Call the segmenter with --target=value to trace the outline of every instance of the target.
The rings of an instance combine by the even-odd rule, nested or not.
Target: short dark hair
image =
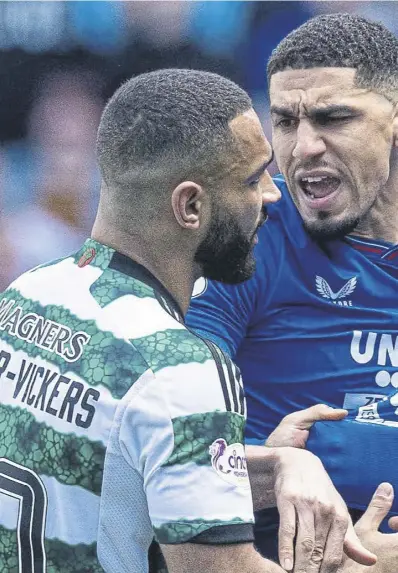
[[[305,69],[319,67],[336,67],[353,68],[357,70],[355,80],[357,87],[369,88],[395,101],[398,96],[398,39],[381,23],[370,21],[363,17],[355,15],[342,13],[317,16],[311,19],[285,37],[273,51],[268,63],[267,69],[268,83],[274,73],[290,69]]]
[[[97,139],[97,154],[103,179],[108,187],[118,188],[147,185],[156,180],[156,174],[170,174],[170,181],[183,177],[190,177],[204,167],[209,170],[218,155],[233,143],[229,122],[252,107],[251,101],[246,92],[233,82],[216,74],[203,71],[184,69],[162,69],[137,76],[129,80],[118,89],[107,104],[101,118]]]

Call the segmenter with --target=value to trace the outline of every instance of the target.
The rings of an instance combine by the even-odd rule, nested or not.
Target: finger
[[[332,522],[325,542],[325,546],[320,571],[322,573],[336,573],[340,566],[343,558],[343,547],[349,521],[347,517],[338,515],[334,515],[332,518]],[[316,556],[319,560],[319,556],[314,555],[312,559],[313,561]]]
[[[315,513],[315,542],[313,551],[310,560],[310,562],[306,569],[306,573],[318,573],[321,569],[323,561],[326,556],[326,551],[327,541],[331,527],[331,515],[320,511]]]
[[[398,516],[393,516],[395,517],[391,517],[388,522],[388,525],[392,530],[397,531],[398,531]]]
[[[283,419],[282,423],[296,426],[302,429],[310,429],[313,424],[318,421],[325,420],[337,421],[346,417],[349,411],[342,409],[335,409],[323,404],[318,404],[309,408],[290,414]]]
[[[370,530],[377,531],[382,521],[387,515],[391,508],[394,497],[394,493],[392,485],[388,483],[382,483],[377,488],[364,514],[357,523],[355,528],[357,531]]]
[[[298,522],[297,526],[297,530],[295,550],[295,560],[294,573],[307,573],[310,567],[312,554],[315,546],[315,528],[314,513],[306,506],[297,506],[296,509]],[[313,569],[313,571],[317,571],[317,569]]]
[[[355,531],[354,527],[350,521],[348,528],[345,539],[344,544],[344,552],[349,558],[358,563],[366,566],[370,566],[375,564],[377,560],[377,556],[365,548],[362,544]]]
[[[290,571],[293,569],[294,561],[294,540],[296,532],[296,513],[294,505],[288,501],[278,504],[278,509],[280,518],[280,522],[278,536],[278,554],[280,563],[285,570]]]

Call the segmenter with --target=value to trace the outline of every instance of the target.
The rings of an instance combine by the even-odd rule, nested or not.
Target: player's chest
[[[398,278],[383,269],[374,268],[370,265],[361,266],[356,259],[337,266],[323,256],[314,257],[310,259],[289,262],[279,275],[269,304],[258,312],[249,329],[248,335],[239,350],[240,360],[245,364],[244,373],[249,372],[252,379],[259,377],[255,372],[266,371],[269,383],[323,385],[343,387],[349,392],[370,391],[384,393],[387,388],[398,388]]]

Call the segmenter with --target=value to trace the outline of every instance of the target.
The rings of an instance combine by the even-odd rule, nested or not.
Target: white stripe
[[[238,370],[236,366],[232,360],[226,355],[224,359],[228,362],[229,361],[231,368],[233,376],[233,381],[230,383],[234,385],[234,392],[236,396],[238,406],[237,413],[244,415],[244,404],[241,403],[241,392],[242,388],[241,383],[241,378],[239,374],[238,375]]]
[[[373,246],[382,249],[387,250],[391,249],[390,248],[384,245],[376,243],[374,243],[363,240],[358,239],[353,237],[349,237],[349,240],[352,242],[360,244],[367,246]]]
[[[96,543],[99,514],[100,497],[78,486],[72,486],[59,483],[54,477],[39,475],[46,489],[48,501],[48,508],[46,519],[45,537],[59,540],[70,545],[82,543],[89,544]],[[0,524],[8,529],[16,529],[20,505],[7,495],[0,495]]]
[[[19,570],[20,572],[22,568],[21,557],[20,525],[21,517],[20,505],[22,502],[22,497],[17,494],[6,491],[0,488],[0,525],[10,530],[17,530],[18,548]]]
[[[70,257],[55,264],[26,273],[18,278],[9,286],[18,290],[24,297],[33,299],[43,305],[51,305],[64,306],[84,320],[89,320],[94,318],[99,306],[89,292],[90,286],[99,278],[103,271],[99,267],[89,266],[81,268],[74,264],[74,259]],[[80,295],[86,295],[84,301]],[[79,293],[78,298],[75,293]]]
[[[106,446],[118,400],[114,399],[108,389],[100,385],[94,387],[101,393],[98,402],[89,401],[94,407],[96,411],[91,424],[88,429],[77,426],[74,422],[76,414],[80,413],[85,416],[85,411],[79,408],[79,402],[74,406],[72,422],[67,422],[68,407],[65,413],[65,419],[61,419],[56,415],[52,415],[44,410],[34,407],[34,402],[31,406],[21,400],[24,394],[26,383],[15,399],[13,395],[23,359],[45,369],[49,369],[55,373],[60,374],[59,369],[53,364],[37,356],[32,359],[22,350],[17,351],[4,341],[0,339],[0,349],[10,352],[11,358],[6,371],[16,373],[16,378],[12,381],[7,378],[5,371],[0,378],[0,386],[1,404],[14,407],[21,407],[33,415],[38,422],[43,422],[58,432],[66,434],[72,433],[79,437],[83,436],[92,441],[100,441]],[[51,407],[59,412],[69,385],[62,383],[59,387],[59,394],[51,402]],[[80,376],[68,371],[62,374],[74,381],[80,382],[84,386],[83,395],[85,390],[91,387]],[[37,379],[33,387],[33,393],[37,395],[41,385],[41,379]],[[49,385],[45,402],[46,407],[55,383]]]
[[[244,387],[241,373],[236,364],[235,363],[231,361],[232,363],[239,389],[238,390],[238,396],[242,395],[243,397],[243,403],[241,406],[243,409],[243,414],[246,419],[247,417],[247,407],[244,390]]]
[[[148,506],[152,523],[158,527],[164,522],[183,520],[193,521],[198,519],[228,521],[239,518],[246,522],[253,522],[253,508],[250,488],[244,488],[231,485],[218,475],[215,469],[211,466],[203,466],[192,463],[181,465],[175,465],[164,467],[153,474],[147,486]]]
[[[156,332],[169,329],[178,330],[186,330],[185,326],[173,318],[167,311],[163,309],[159,302],[153,298],[141,298],[131,295],[127,295],[113,301],[104,308],[97,322],[101,329],[109,328],[109,323],[112,324],[112,331],[114,335],[120,338],[131,339],[139,338],[152,335]]]
[[[155,298],[148,297],[142,298],[131,295],[124,295],[102,308],[90,293],[90,287],[99,278],[103,271],[97,267],[89,266],[81,268],[74,264],[72,258],[68,258],[55,265],[39,269],[32,273],[26,273],[17,279],[11,286],[16,289],[25,297],[38,302],[43,305],[51,305],[62,306],[69,309],[71,313],[83,320],[95,320],[99,329],[112,332],[115,337],[127,339],[146,336],[168,328],[179,329],[186,328],[177,322],[163,309]],[[56,280],[56,288],[53,287]]]
[[[146,388],[146,399],[151,403],[157,403],[160,389],[167,398],[170,418],[208,412],[216,410],[227,411],[216,365],[212,358],[203,363],[178,364],[177,366],[168,366],[155,373],[156,380]]]
[[[394,246],[381,256],[382,259],[386,258],[393,254],[397,251],[397,247],[395,246]]]

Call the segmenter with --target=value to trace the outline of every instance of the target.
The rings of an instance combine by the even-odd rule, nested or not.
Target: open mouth
[[[312,200],[319,200],[324,199],[328,197],[335,192],[336,192],[340,185],[341,181],[340,179],[332,176],[328,176],[323,176],[302,177],[300,180],[300,185],[305,194]]]

